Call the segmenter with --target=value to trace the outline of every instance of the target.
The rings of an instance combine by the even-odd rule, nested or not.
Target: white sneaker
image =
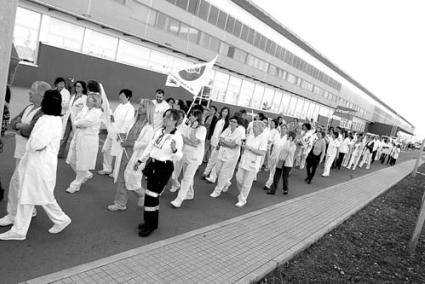
[[[220,193],[218,193],[214,191],[210,194],[210,198],[211,197],[215,198],[220,196]]]
[[[111,172],[108,176],[112,178],[114,178],[114,174],[112,173]]]
[[[115,204],[109,205],[108,205],[107,209],[110,211],[114,212],[117,211],[124,211],[128,208],[125,206],[120,205],[113,203]]]
[[[223,192],[227,192],[230,186],[231,186],[231,182],[228,182],[224,187],[222,191]]]
[[[181,203],[177,202],[179,201],[174,200],[170,202],[172,206],[176,208],[180,208],[181,207]]]
[[[14,225],[13,224],[14,222],[12,218],[8,215],[5,216],[0,219],[0,225],[1,227],[6,226]]]
[[[110,171],[101,170],[97,172],[99,173],[97,174],[102,175],[108,175],[113,173]]]
[[[246,202],[239,201],[234,205],[240,208],[241,207],[245,206],[246,204]]]
[[[74,188],[70,187],[66,189],[66,192],[70,193],[74,193],[79,191],[81,189],[79,188]]]
[[[65,222],[61,224],[55,224],[47,231],[52,234],[57,234],[64,230],[71,222],[71,220],[68,216],[68,220]]]
[[[26,236],[21,235],[11,230],[8,231],[4,233],[0,234],[0,240],[25,240],[26,238]]]
[[[85,177],[84,178],[82,183],[84,183],[88,181],[88,180],[93,178],[93,174],[91,173]]]
[[[173,193],[177,191],[179,188],[178,186],[175,185],[171,186],[170,191],[170,192],[174,192]]]

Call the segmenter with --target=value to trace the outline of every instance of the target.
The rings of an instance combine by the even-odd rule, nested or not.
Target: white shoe
[[[70,193],[74,193],[79,191],[81,189],[79,188],[74,188],[70,187],[66,189],[66,192]]]
[[[82,182],[83,183],[84,183],[90,179],[94,178],[93,177],[93,174],[91,173],[85,177],[84,178]]]
[[[211,197],[215,198],[220,196],[220,193],[218,193],[214,191],[210,194],[210,198]]]
[[[0,225],[1,227],[13,225],[14,222],[12,218],[8,215],[5,216],[0,219]]]
[[[0,240],[25,240],[26,238],[26,236],[21,235],[11,230],[8,231],[4,233],[0,234]]]
[[[101,170],[97,172],[99,173],[97,174],[102,175],[109,175],[113,173],[110,171]]]
[[[240,208],[241,207],[245,206],[246,204],[246,202],[239,201],[234,205]]]
[[[223,192],[227,192],[230,186],[231,186],[231,182],[228,182],[224,187],[222,191]]]
[[[114,174],[112,173],[108,175],[109,177],[114,178]]]
[[[109,205],[108,205],[107,209],[110,211],[114,212],[119,211],[124,211],[128,208],[125,206],[120,205],[113,203],[115,204]]]
[[[211,183],[215,183],[215,180],[214,180],[209,177],[207,177],[206,180]]]
[[[170,202],[173,207],[176,208],[180,208],[181,207],[181,203],[177,202],[179,201],[174,200]]]
[[[170,192],[175,192],[180,188],[178,186],[174,185],[172,187],[171,185]]]
[[[67,221],[61,224],[55,224],[47,231],[52,234],[57,234],[64,230],[71,222],[71,219],[68,217]]]

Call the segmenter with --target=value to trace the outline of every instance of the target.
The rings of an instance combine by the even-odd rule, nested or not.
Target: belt
[[[153,162],[165,163],[164,164],[171,162],[169,163],[172,163],[172,160],[167,160],[163,161],[152,158],[151,157],[152,161]]]

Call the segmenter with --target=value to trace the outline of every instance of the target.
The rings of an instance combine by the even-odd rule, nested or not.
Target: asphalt
[[[258,181],[254,183],[247,204],[243,209],[235,207],[237,191],[234,186],[217,200],[209,197],[214,186],[200,179],[200,171],[195,178],[195,200],[185,201],[180,209],[173,209],[168,203],[175,198],[175,193],[165,192],[161,199],[160,227],[150,238],[139,238],[137,234],[137,224],[142,220],[142,212],[137,208],[135,199],[131,198],[126,212],[108,212],[105,207],[113,201],[115,187],[111,178],[97,175],[84,186],[80,192],[70,195],[65,190],[74,177],[73,170],[60,159],[58,166],[57,186],[55,192],[56,198],[63,209],[73,220],[70,226],[60,235],[50,235],[47,231],[52,224],[40,207],[38,217],[33,219],[26,241],[20,242],[14,241],[0,242],[0,283],[14,283],[26,280],[122,252],[226,220],[334,185],[386,167],[375,163],[370,170],[360,169],[353,171],[346,170],[332,171],[329,178],[319,177],[323,169],[318,169],[317,175],[310,186],[304,183],[305,171],[294,169],[290,175],[290,195],[284,196],[279,192],[274,196],[266,195],[262,188],[268,173],[260,173]],[[13,151],[13,137],[4,138],[5,150],[0,156],[0,166],[2,182],[6,186],[14,168]],[[400,162],[405,161],[415,156],[415,152],[401,153]],[[0,216],[6,213],[6,201],[0,202]],[[9,228],[0,228],[1,234]],[[98,160],[98,168],[100,168],[101,156]]]

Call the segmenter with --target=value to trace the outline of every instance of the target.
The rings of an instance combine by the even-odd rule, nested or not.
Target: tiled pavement
[[[413,170],[414,159],[392,167],[386,168],[346,182],[266,208],[213,225],[99,260],[28,281],[27,283],[195,283],[249,283],[259,279],[278,265],[288,260],[297,253],[310,245],[403,178]]]

